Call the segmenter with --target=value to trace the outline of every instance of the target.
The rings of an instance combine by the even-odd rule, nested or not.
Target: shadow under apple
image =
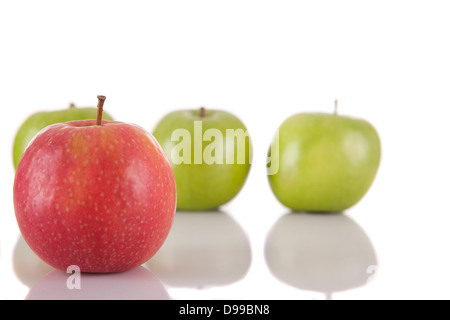
[[[16,242],[13,253],[13,269],[18,279],[26,286],[31,287],[45,275],[52,270],[54,270],[54,268],[48,265],[35,254],[28,245],[22,236],[23,235],[19,235]]]
[[[54,269],[41,279],[28,293],[26,300],[169,300],[170,298],[165,288],[159,279],[143,266],[140,266],[125,272],[101,274],[83,273],[77,275]],[[74,287],[74,284],[79,284],[79,287]],[[73,277],[79,276],[78,280]]]
[[[238,223],[228,214],[220,211],[196,212],[190,212],[178,211],[175,216],[174,224],[165,243],[157,253],[146,265],[166,284],[173,287],[201,288],[226,285],[236,282],[244,277],[250,268],[251,260],[251,252],[250,243],[244,231]]]
[[[339,292],[363,286],[367,283],[371,275],[367,269],[377,265],[377,260],[374,248],[368,237],[361,227],[350,218],[342,213],[328,214],[288,213],[281,217],[272,228],[267,237],[265,245],[265,256],[266,262],[272,274],[281,281],[299,289],[311,291],[322,292],[329,298],[333,292]]]

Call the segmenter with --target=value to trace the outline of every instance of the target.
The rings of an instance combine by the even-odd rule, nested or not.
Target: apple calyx
[[[200,118],[204,118],[206,113],[206,109],[203,107],[202,106],[199,110],[199,114]]]
[[[100,95],[97,96],[98,100],[98,104],[97,107],[98,111],[97,116],[97,125],[99,125],[99,127],[102,123],[102,120],[103,106],[106,99],[106,96]]]

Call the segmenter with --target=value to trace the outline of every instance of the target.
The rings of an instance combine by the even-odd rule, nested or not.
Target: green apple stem
[[[106,99],[106,97],[102,95],[98,95],[97,97],[98,99],[98,103],[97,107],[98,111],[97,116],[97,125],[101,125],[102,124],[102,120],[103,106]]]
[[[336,98],[335,102],[334,113],[334,115],[337,115],[338,111],[338,100]]]
[[[203,107],[201,107],[199,111],[199,114],[201,118],[205,117],[206,109]]]
[[[77,106],[73,103],[70,103],[69,108],[70,109],[75,109],[76,107]]]

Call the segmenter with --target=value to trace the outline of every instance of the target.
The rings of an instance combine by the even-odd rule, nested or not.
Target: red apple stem
[[[102,123],[103,106],[106,99],[106,96],[100,95],[97,96],[98,100],[98,104],[97,107],[98,111],[97,116],[97,125],[101,125]]]
[[[207,110],[203,107],[201,107],[199,111],[199,114],[201,118],[205,117],[206,111]]]

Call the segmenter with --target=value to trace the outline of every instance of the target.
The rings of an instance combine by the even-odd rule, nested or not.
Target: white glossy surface
[[[2,109],[0,178],[0,299],[18,299],[47,297],[217,299],[448,299],[450,278],[449,244],[450,139],[450,61],[448,5],[446,1],[277,1],[228,1],[224,3],[209,1],[129,1],[125,3],[106,1],[78,1],[75,5],[59,1],[10,1],[0,3],[0,105]],[[97,93],[107,95],[105,107],[116,119],[139,124],[150,131],[163,115],[175,109],[204,107],[226,109],[238,115],[248,128],[254,144],[254,162],[247,182],[241,193],[230,203],[203,220],[200,214],[180,214],[165,246],[151,262],[129,273],[103,276],[82,275],[80,291],[68,291],[64,289],[68,275],[51,269],[34,256],[22,241],[15,220],[12,199],[13,169],[11,155],[13,137],[21,122],[32,112],[62,108],[73,102],[80,106],[95,105]],[[383,156],[376,181],[364,199],[340,217],[293,215],[274,198],[267,181],[265,163],[268,146],[279,124],[295,112],[333,112],[334,99],[339,99],[339,113],[367,119],[378,129],[382,143]]]

